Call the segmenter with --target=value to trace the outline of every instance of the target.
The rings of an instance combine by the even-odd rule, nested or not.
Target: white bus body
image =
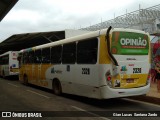
[[[8,76],[17,75],[19,74],[19,64],[17,59],[18,55],[18,51],[9,51],[1,55],[0,56],[0,75],[4,77]]]
[[[21,60],[20,75],[19,74],[20,81],[26,84],[28,83],[48,88],[53,90],[56,94],[65,93],[73,94],[92,98],[103,99],[141,95],[145,94],[149,91],[150,85],[149,81],[150,57],[150,42],[148,33],[143,32],[143,31],[127,29],[115,29],[110,30],[108,38],[110,42],[110,49],[107,45],[106,35],[107,29],[89,33],[87,34],[65,39],[47,44],[42,45],[20,51],[22,58]],[[118,64],[117,66],[107,51],[111,49],[111,53],[116,60]],[[43,62],[43,58],[48,59],[47,61]],[[48,58],[44,55],[51,55]],[[23,62],[30,59],[30,62]],[[143,38],[145,41],[142,42]],[[45,54],[43,53],[45,50]]]

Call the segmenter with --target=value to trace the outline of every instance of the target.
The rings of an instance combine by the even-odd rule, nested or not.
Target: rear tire
[[[53,90],[54,94],[59,95],[63,94],[62,93],[62,89],[60,81],[58,79],[54,79],[56,80],[53,80]]]

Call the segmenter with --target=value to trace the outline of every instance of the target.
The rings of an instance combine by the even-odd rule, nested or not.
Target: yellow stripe
[[[19,72],[19,68],[11,68],[10,71],[15,72]]]
[[[48,81],[46,79],[46,72],[48,68],[52,66],[52,64],[43,64],[39,65],[35,64],[25,64],[27,65],[22,65],[20,69],[19,80],[22,81],[23,81],[23,77],[25,73],[26,74],[28,78],[28,82],[32,84],[38,85],[39,86],[43,86],[41,87],[46,86],[47,88],[48,84]],[[34,70],[33,68],[34,66]]]
[[[105,35],[101,35],[100,38],[100,49],[99,60],[99,64],[110,64],[111,62],[111,61],[108,54],[107,50],[107,46],[105,38]]]
[[[120,79],[120,84],[121,82],[120,88],[131,88],[145,86],[146,84],[147,79],[148,75],[149,74],[126,74],[122,75],[119,75],[115,77],[112,78],[113,86],[115,81]],[[129,78],[134,79],[134,82],[132,83],[127,83],[127,79]]]

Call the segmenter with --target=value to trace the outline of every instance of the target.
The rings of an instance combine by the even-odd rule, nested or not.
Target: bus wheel
[[[28,85],[28,79],[27,75],[24,75],[23,79],[23,83],[24,85]]]
[[[54,94],[59,95],[63,94],[62,93],[62,89],[61,84],[59,80],[55,79],[54,81],[53,79],[53,90]]]

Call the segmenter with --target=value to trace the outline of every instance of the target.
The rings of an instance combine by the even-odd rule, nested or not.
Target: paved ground
[[[150,103],[124,98],[111,99],[103,100],[99,100],[82,97],[73,95],[64,94],[61,96],[57,96],[52,93],[52,91],[33,86],[26,86],[22,84],[18,81],[9,80],[5,80],[0,78],[0,111],[3,112],[15,111],[19,111],[20,113],[24,111],[41,111],[42,113],[46,111],[48,117],[38,118],[41,120],[96,120],[159,120],[159,117],[155,116],[157,117],[152,116],[144,117],[134,117],[135,112],[136,113],[140,114],[144,112],[148,115],[156,113],[159,116],[160,114],[158,111],[160,110],[160,105],[157,105]],[[124,116],[119,117],[122,113],[126,113],[124,112],[129,112],[134,116],[128,117],[122,117]],[[14,120],[14,116],[13,118],[9,118],[3,119],[6,120]],[[47,111],[50,111],[52,116],[51,118],[50,114],[49,116]],[[83,118],[82,116],[80,113],[83,113]],[[20,120],[23,118],[18,118],[18,120]],[[148,98],[150,97],[146,96],[144,96]],[[143,96],[140,98],[144,98]],[[67,117],[68,115],[69,113],[69,117]],[[26,119],[30,120],[30,118]],[[154,101],[153,98],[152,101]],[[3,120],[1,117],[0,120],[2,119]],[[60,117],[55,117],[58,116]]]
[[[151,87],[149,93],[146,95],[152,97],[160,98],[160,93],[157,92],[157,83],[151,83]]]
[[[133,99],[135,99],[147,102],[151,103],[158,104],[160,105],[160,93],[157,92],[157,83],[155,82],[154,84],[152,81],[150,89],[146,96],[130,97]]]

